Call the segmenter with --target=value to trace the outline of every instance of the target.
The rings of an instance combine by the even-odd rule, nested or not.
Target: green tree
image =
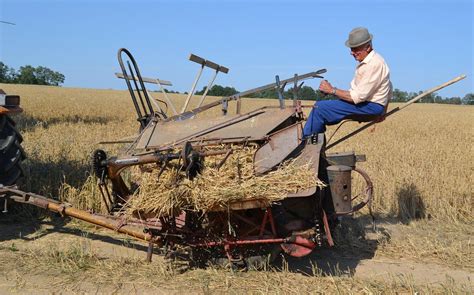
[[[298,92],[297,97],[298,99],[303,100],[316,100],[316,93],[314,89],[312,87],[308,86],[303,86]],[[291,88],[287,91],[285,92],[284,97],[288,99],[292,99],[293,97],[293,88]]]
[[[35,68],[29,65],[25,66],[20,67],[19,72],[15,80],[15,83],[20,84],[38,84],[38,82],[35,75]]]
[[[449,97],[451,98],[447,98],[443,100],[444,102],[445,103],[450,104],[454,104],[458,105],[462,104],[462,99],[459,97]]]
[[[251,94],[245,97],[254,98],[266,98],[277,99],[278,97],[277,91],[274,89],[269,89],[262,91]]]
[[[49,85],[58,86],[63,83],[65,78],[63,74],[42,66],[38,66],[35,70],[35,74],[38,84],[43,85]]]
[[[408,101],[409,94],[407,92],[399,90],[400,89],[394,89],[393,93],[392,102],[404,102]]]
[[[474,93],[469,93],[465,95],[462,100],[462,104],[467,105],[474,105]]]
[[[174,93],[178,94],[181,92],[177,91],[169,90],[165,88],[164,91],[167,93]]]
[[[16,76],[16,73],[14,69],[9,67],[2,62],[0,62],[0,83],[11,83],[15,80]]]
[[[231,87],[224,87],[220,85],[213,85],[209,91],[208,91],[207,95],[212,96],[223,96],[221,97],[229,96],[233,95],[239,92],[235,88]],[[200,91],[198,91],[194,94],[201,95],[205,92],[205,91],[207,87],[206,86]]]
[[[58,86],[63,83],[64,83],[65,77],[64,75],[58,72],[52,70],[46,67],[40,66],[36,67],[36,68],[30,65],[21,66],[13,82],[19,84],[24,84],[47,85]]]
[[[310,100],[317,101],[322,100],[335,99],[335,97],[331,95],[324,94],[318,90],[314,90],[311,86],[303,86],[298,93],[298,100]],[[278,99],[278,95],[276,89],[269,89],[264,91],[263,91],[252,94],[246,97],[253,98],[263,98]],[[289,88],[288,90],[283,93],[285,99],[293,99],[293,88]]]
[[[432,94],[429,94],[424,97],[419,101],[422,103],[433,103],[435,102],[435,98],[436,94],[434,93],[430,93]]]

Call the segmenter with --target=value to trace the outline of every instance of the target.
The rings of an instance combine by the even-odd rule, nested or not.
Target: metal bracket
[[[286,87],[287,81],[286,81],[282,84],[281,85],[280,79],[278,75],[275,76],[276,83],[276,87],[275,87],[277,91],[279,102],[280,109],[284,109],[285,108],[284,95],[283,97],[284,88]]]
[[[241,106],[242,102],[240,96],[237,96],[236,103],[236,114],[240,115],[241,113]]]
[[[356,162],[365,162],[366,160],[366,156],[365,154],[361,154],[359,155],[355,155],[355,158]]]
[[[294,75],[294,79],[293,96],[293,106],[297,107],[296,106],[296,101],[298,98],[298,94],[300,90],[304,83],[305,82],[301,82],[298,87],[298,74],[295,73]]]
[[[161,80],[157,78],[152,78],[142,77],[142,81],[146,83],[155,84],[160,84],[166,86],[172,86],[172,83],[169,81],[165,80]],[[122,74],[124,73],[115,73],[115,76],[120,79],[125,79],[125,76]],[[137,77],[126,76],[128,80],[133,80],[135,77],[135,81],[139,81]]]
[[[224,99],[226,100],[222,100],[222,111],[224,116],[227,115],[228,109],[228,100]]]
[[[6,197],[4,200],[4,208],[2,212],[3,213],[8,213],[8,204],[7,200],[8,201]],[[1,195],[0,197],[2,197]]]
[[[161,80],[157,78],[152,78],[142,77],[142,81],[145,83],[156,84],[160,89],[166,100],[166,101],[172,110],[174,115],[178,114],[174,105],[170,99],[169,98],[163,86],[172,86],[172,82],[165,80]],[[164,113],[155,100],[147,90],[148,97],[149,96],[152,98],[151,102],[160,110],[163,115]],[[116,77],[120,79],[125,79],[125,76],[121,73],[115,73]],[[127,76],[126,79],[129,80],[135,79],[136,81],[139,80],[135,77]]]

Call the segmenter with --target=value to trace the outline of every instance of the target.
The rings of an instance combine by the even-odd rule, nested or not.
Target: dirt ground
[[[417,242],[410,237],[417,235],[417,230],[424,231],[431,226],[427,221],[424,225],[412,226],[385,220],[379,221],[377,233],[370,230],[370,223],[366,221],[359,222],[362,228],[351,228],[342,233],[351,237],[333,248],[316,249],[311,255],[300,259],[290,258],[279,259],[267,270],[234,271],[216,267],[209,267],[205,269],[192,269],[182,264],[165,260],[162,255],[154,255],[152,264],[145,263],[147,246],[143,243],[100,229],[75,222],[48,221],[20,222],[0,219],[0,294],[18,293],[23,294],[42,294],[87,293],[102,294],[118,293],[122,294],[199,293],[299,293],[303,292],[374,293],[415,293],[420,291],[440,293],[473,293],[474,267],[472,263],[471,232],[457,238],[462,241],[467,241],[467,249],[460,256],[461,265],[439,257],[440,252],[425,256],[409,253],[409,247],[393,251],[395,245]],[[362,230],[363,239],[356,241]],[[418,245],[419,252],[423,250],[423,245]]]

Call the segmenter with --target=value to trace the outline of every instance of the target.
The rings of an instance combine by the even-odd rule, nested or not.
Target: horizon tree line
[[[21,66],[18,71],[8,66],[0,61],[0,83],[21,84],[47,85],[54,86],[60,86],[64,83],[65,77],[62,73],[55,71],[43,66],[34,67],[30,65]],[[421,100],[420,103],[432,103],[466,105],[474,105],[474,93],[468,93],[462,98],[458,96],[450,97],[442,97],[436,93],[432,93]],[[321,100],[338,99],[331,95],[327,95],[309,86],[303,86],[298,93],[298,98],[302,100],[311,100],[316,101]],[[216,84],[212,86],[208,93],[209,96],[222,96],[220,97],[230,96],[240,92],[233,87],[225,86]],[[424,91],[412,92],[403,91],[396,88],[393,92],[393,96],[391,102],[406,102],[422,93]],[[277,99],[278,95],[276,89],[271,89],[252,94],[247,97],[251,98],[262,98]],[[288,99],[293,97],[293,88],[289,88],[288,90],[284,91],[283,96]],[[200,90],[195,92],[196,95],[202,95],[206,89],[206,85]],[[181,92],[165,89],[167,93],[179,93]]]

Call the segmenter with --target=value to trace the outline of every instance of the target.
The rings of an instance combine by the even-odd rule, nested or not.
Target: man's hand
[[[351,97],[350,92],[345,90],[339,89],[337,89],[337,93],[335,96],[340,99],[348,102],[354,104],[354,102]],[[319,87],[319,90],[324,93],[329,94],[333,94],[333,91],[336,89],[326,80],[322,80]]]
[[[333,87],[327,80],[322,80],[319,87],[319,90],[324,93],[331,94],[334,88]]]

